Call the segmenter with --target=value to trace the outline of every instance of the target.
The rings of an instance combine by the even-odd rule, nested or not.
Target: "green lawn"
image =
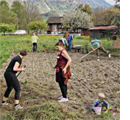
[[[3,62],[4,63],[10,55],[12,51],[16,51],[17,52],[21,50],[23,50],[32,51],[31,36],[27,35],[25,36],[0,36],[0,68]],[[42,52],[48,50],[53,50],[54,52],[55,48],[55,44],[58,40],[58,39],[62,37],[63,36],[47,35],[40,35],[42,36],[37,36],[39,37],[38,44],[38,52]],[[74,38],[74,45],[83,45],[85,47],[86,45],[86,43],[90,51],[90,41],[91,39],[89,37],[77,36]],[[111,51],[112,51],[112,46],[113,42],[111,41],[106,40],[108,39],[103,38],[102,40],[101,38],[103,46],[107,49]],[[119,55],[119,51],[114,51],[112,52],[116,54],[114,55]]]

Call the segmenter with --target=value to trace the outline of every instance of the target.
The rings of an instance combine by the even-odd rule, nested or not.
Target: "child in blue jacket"
[[[98,98],[95,102],[92,107],[92,110],[97,114],[97,108],[101,108],[101,110],[102,111],[98,112],[98,115],[101,115],[101,113],[105,106],[105,109],[109,109],[109,104],[105,99],[105,95],[103,93],[99,93]]]

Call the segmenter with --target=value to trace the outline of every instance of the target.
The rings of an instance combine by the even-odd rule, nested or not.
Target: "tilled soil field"
[[[69,53],[72,58],[72,62],[71,66],[72,76],[68,84],[68,92],[69,102],[67,103],[59,103],[57,102],[57,98],[61,95],[60,90],[58,85],[55,81],[55,71],[54,67],[56,63],[57,53],[28,53],[28,55],[23,62],[23,65],[27,64],[26,65],[26,71],[22,73],[19,77],[19,79],[21,82],[21,103],[24,107],[26,109],[33,106],[38,105],[40,105],[46,103],[52,103],[59,107],[63,110],[62,111],[63,113],[72,112],[74,113],[72,118],[71,117],[67,120],[73,120],[75,115],[78,120],[102,120],[103,118],[99,117],[98,117],[89,111],[85,109],[87,105],[88,106],[91,106],[97,98],[98,93],[101,92],[105,93],[107,101],[109,102],[112,108],[118,107],[119,109],[120,105],[120,59],[114,57],[110,58],[106,57],[101,57],[101,61],[96,61],[96,57],[97,56],[93,55],[88,56],[87,60],[83,62],[78,61],[83,55],[84,54],[76,53]],[[13,54],[7,62],[3,64],[3,68],[0,71],[0,92],[1,98],[5,89],[5,85],[4,81],[3,74],[10,60],[15,54]],[[104,118],[105,120],[119,120],[120,113],[116,113],[116,114],[111,116],[111,118]],[[0,119],[2,120],[2,118],[4,114],[2,111],[12,111],[11,108],[6,108],[8,109],[2,108],[0,106],[0,115],[1,115]],[[13,102],[13,97],[12,94],[9,102]]]

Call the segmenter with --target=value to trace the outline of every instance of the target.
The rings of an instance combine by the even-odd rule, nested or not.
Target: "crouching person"
[[[13,88],[15,90],[15,94],[14,99],[15,104],[14,106],[15,110],[23,109],[19,103],[20,91],[20,84],[16,75],[17,72],[21,72],[25,70],[24,68],[20,68],[21,63],[22,65],[22,60],[27,54],[27,52],[25,51],[21,51],[20,54],[13,58],[11,61],[4,74],[5,80],[6,80],[7,88],[4,94],[3,100],[1,104],[3,105],[1,106],[5,106],[8,105],[7,101],[10,94]]]
[[[109,109],[109,104],[105,99],[105,95],[103,93],[99,93],[98,98],[95,102],[92,107],[92,109],[97,115],[101,115],[101,114],[105,107],[106,111]]]
[[[59,53],[57,57],[56,73],[56,82],[60,83],[59,84],[60,89],[62,94],[62,96],[58,98],[58,102],[66,102],[68,101],[67,92],[67,85],[68,79],[70,79],[71,74],[70,69],[70,65],[72,60],[71,59],[69,55],[65,49],[64,48],[64,44],[62,40],[61,40],[56,44],[56,48]]]

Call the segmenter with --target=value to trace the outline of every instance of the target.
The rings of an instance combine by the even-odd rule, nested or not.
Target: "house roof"
[[[99,27],[95,27],[88,29],[91,30],[113,30],[117,29],[117,26],[97,26]]]
[[[47,23],[53,24],[56,23],[62,23],[61,20],[63,17],[50,17],[49,19],[48,17]]]

